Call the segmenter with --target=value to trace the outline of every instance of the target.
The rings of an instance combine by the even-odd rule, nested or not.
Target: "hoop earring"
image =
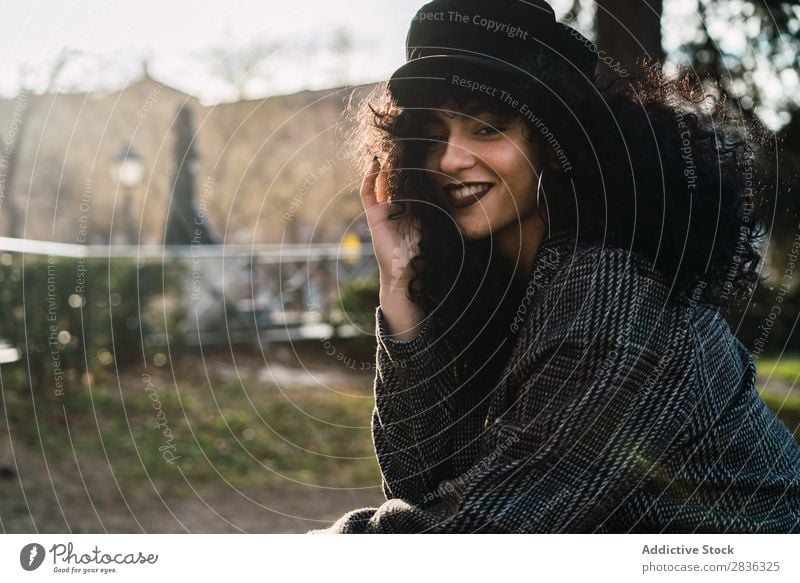
[[[544,167],[540,172],[538,176],[538,180],[536,197],[537,207],[541,207],[540,203],[541,199],[541,194],[543,179],[544,171]]]
[[[539,174],[539,180],[537,186],[537,197],[536,195],[537,212],[540,218],[545,225],[549,224],[548,216],[549,214],[549,205],[547,199],[542,197],[543,185],[543,178],[545,170],[544,167]]]

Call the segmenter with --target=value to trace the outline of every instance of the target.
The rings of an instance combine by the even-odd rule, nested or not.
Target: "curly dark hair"
[[[596,244],[628,250],[646,258],[671,284],[671,298],[676,302],[696,301],[717,306],[727,305],[739,289],[749,290],[758,279],[759,241],[764,235],[755,204],[758,190],[753,161],[766,136],[755,124],[731,115],[729,108],[690,82],[688,74],[676,80],[663,77],[656,62],[636,77],[614,78],[599,73],[592,79],[580,78],[566,66],[540,56],[525,69],[537,72],[528,79],[514,81],[513,92],[523,103],[536,104],[524,112],[505,101],[482,96],[453,84],[420,81],[414,98],[400,105],[382,83],[365,99],[352,99],[346,115],[355,122],[347,140],[370,162],[374,153],[390,164],[389,196],[407,201],[423,232],[419,255],[411,261],[416,275],[409,285],[408,297],[436,319],[438,332],[462,363],[481,362],[481,375],[491,382],[500,371],[512,346],[508,325],[524,291],[512,278],[510,265],[492,247],[491,237],[468,241],[449,217],[423,166],[427,147],[422,128],[438,108],[462,110],[478,101],[482,108],[508,120],[522,115],[528,139],[546,140],[561,161],[560,176],[551,173],[542,211],[551,231],[574,228],[579,244]]]

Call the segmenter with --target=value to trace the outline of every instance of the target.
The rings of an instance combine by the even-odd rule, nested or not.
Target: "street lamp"
[[[120,214],[122,223],[120,231],[126,243],[133,244],[136,239],[136,233],[134,229],[132,206],[132,190],[141,183],[144,176],[144,165],[141,157],[130,145],[122,148],[112,160],[110,169],[112,180],[124,188],[124,195],[122,208]]]

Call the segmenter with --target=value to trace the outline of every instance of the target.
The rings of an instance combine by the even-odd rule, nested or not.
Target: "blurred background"
[[[350,98],[359,99],[403,62],[407,24],[422,2],[317,1],[129,2],[5,2],[0,37],[0,414],[0,531],[5,532],[296,532],[322,527],[352,508],[381,504],[380,477],[370,438],[378,276],[349,151],[341,143],[346,124],[341,114]],[[800,301],[800,78],[800,6],[794,2],[722,0],[556,1],[556,14],[598,44],[604,67],[634,71],[643,55],[664,59],[667,74],[686,70],[733,111],[759,122],[770,134],[773,146],[758,162],[770,177],[761,194],[768,224],[762,286],[725,313],[735,333],[756,356],[761,397],[800,439],[800,336],[796,331]]]

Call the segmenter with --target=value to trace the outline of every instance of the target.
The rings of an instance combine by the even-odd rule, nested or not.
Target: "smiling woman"
[[[537,199],[531,194],[538,192],[539,177],[548,163],[553,163],[541,141],[531,141],[525,135],[526,126],[519,117],[506,118],[481,110],[484,106],[478,102],[467,107],[465,113],[455,111],[456,105],[445,104],[425,126],[422,138],[429,141],[424,168],[429,171],[433,188],[439,191],[445,199],[452,219],[468,240],[479,240],[491,235],[499,252],[512,261],[521,250],[527,250],[528,246],[520,245],[520,232],[541,236],[545,224],[537,211]],[[531,256],[522,262],[530,266]]]
[[[800,447],[757,395],[752,357],[733,335],[718,309],[736,288],[746,289],[756,279],[758,230],[753,193],[745,181],[750,150],[692,95],[655,73],[634,83],[605,83],[595,75],[597,56],[580,35],[556,21],[546,2],[435,0],[419,10],[459,15],[451,20],[413,19],[408,38],[408,62],[357,111],[361,124],[352,139],[375,155],[360,190],[381,274],[380,306],[376,307],[377,363],[372,433],[387,500],[381,507],[352,510],[323,532],[358,533],[439,532],[800,532]],[[473,24],[478,14],[498,22],[517,22],[531,38],[513,38]]]

